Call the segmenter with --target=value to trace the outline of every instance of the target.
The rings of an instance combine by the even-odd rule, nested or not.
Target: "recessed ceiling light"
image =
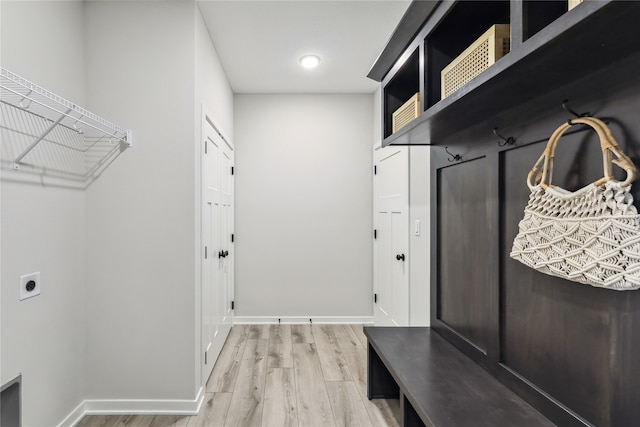
[[[305,68],[310,69],[314,68],[318,65],[320,61],[320,57],[316,55],[306,55],[300,58],[300,64]]]

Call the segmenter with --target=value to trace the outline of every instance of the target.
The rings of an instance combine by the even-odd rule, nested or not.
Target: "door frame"
[[[234,145],[223,134],[205,105],[201,104],[201,113],[200,131],[197,146],[199,162],[199,169],[197,186],[197,207],[198,223],[196,241],[197,266],[198,283],[196,307],[197,337],[197,353],[198,367],[197,372],[198,382],[201,387],[201,392],[205,389],[208,375],[205,379],[205,346],[203,334],[204,330],[204,302],[203,293],[205,276],[204,271],[206,267],[205,262],[204,235],[205,227],[204,223],[205,219],[203,215],[205,199],[204,194],[204,152],[203,145],[208,131],[207,126],[212,128],[231,152],[231,165],[234,166]],[[235,250],[229,250],[230,255],[228,267],[230,276],[229,306],[234,299],[235,290],[234,281],[234,266]],[[231,210],[230,214],[231,232],[234,233],[234,188],[234,177],[231,176]],[[223,329],[224,339],[234,324],[234,313],[232,309],[228,327]],[[208,248],[207,256],[216,259],[215,248]],[[207,367],[215,365],[215,360],[207,360]],[[232,241],[229,247],[234,247]],[[217,358],[218,353],[211,358]]]
[[[407,326],[411,324],[411,261],[411,255],[409,234],[411,210],[410,205],[410,185],[409,181],[410,151],[408,147],[384,147],[376,144],[373,148],[373,163],[374,167],[373,186],[373,222],[375,231],[373,249],[373,284],[374,298],[372,302],[374,324],[388,326],[394,325],[401,326]],[[382,169],[382,161],[397,155],[402,156],[404,171],[405,184],[402,205],[405,222],[402,226],[404,230],[401,248],[394,247],[397,241],[393,239],[388,241],[392,253],[395,249],[405,254],[406,260],[399,264],[394,260],[384,258],[380,252],[383,239],[388,238],[381,233],[382,224],[379,223],[379,212],[381,208],[379,199],[380,185],[380,173]],[[403,285],[406,286],[405,293],[406,306],[403,310],[406,314],[398,325],[397,318],[398,314],[395,309],[397,305],[397,294],[389,295],[383,294],[379,269],[381,262],[388,262],[391,276],[391,292],[395,292],[397,285],[393,271],[401,267],[403,271]],[[384,312],[380,304],[382,300],[389,312]],[[391,231],[394,225],[390,224],[391,228],[386,231]],[[393,220],[393,216],[389,216],[389,220]],[[388,152],[395,149],[394,153]],[[387,300],[383,301],[386,296]]]

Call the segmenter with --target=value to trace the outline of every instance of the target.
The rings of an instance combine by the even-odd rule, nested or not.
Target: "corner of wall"
[[[430,326],[430,320],[430,204],[430,146],[413,146],[409,148],[409,172],[410,238],[411,267],[410,274],[410,326]],[[420,235],[416,235],[416,222],[419,222]]]
[[[2,343],[0,359],[1,382],[22,372],[22,425],[51,425],[62,419],[82,401],[84,389],[82,374],[84,363],[84,289],[86,274],[84,266],[85,252],[84,229],[85,224],[84,193],[76,189],[10,182],[3,179],[0,200],[1,266],[1,331]],[[1,3],[2,14],[0,18],[2,66],[64,97],[80,104],[85,100],[83,13],[83,2],[6,2]],[[18,300],[18,279],[21,274],[41,272],[41,295],[22,301]]]

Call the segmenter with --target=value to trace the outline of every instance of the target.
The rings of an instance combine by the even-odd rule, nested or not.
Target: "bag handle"
[[[599,137],[603,158],[603,169],[604,173],[603,177],[593,183],[598,186],[615,179],[612,172],[612,163],[615,164],[626,171],[627,175],[626,179],[620,185],[625,186],[629,185],[636,179],[636,168],[630,158],[624,154],[613,137],[611,131],[607,125],[599,119],[592,117],[582,117],[573,119],[568,122],[564,123],[554,131],[549,140],[543,153],[529,173],[527,177],[527,184],[531,190],[537,185],[545,188],[551,185],[553,170],[553,164],[557,143],[566,130],[575,124],[584,124],[589,126],[595,130]],[[542,171],[538,171],[542,162]]]

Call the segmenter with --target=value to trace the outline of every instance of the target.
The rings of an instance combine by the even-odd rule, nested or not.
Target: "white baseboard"
[[[118,399],[108,400],[104,399],[98,400],[86,400],[79,405],[58,427],[71,427],[78,423],[84,415],[115,415],[130,414],[175,415],[197,415],[204,400],[205,394],[204,388],[201,388],[195,400],[126,400]]]
[[[71,427],[77,424],[82,418],[85,414],[84,406],[85,402],[82,402],[57,426],[60,427]]]
[[[307,324],[311,323],[316,324],[364,324],[369,325],[373,324],[373,316],[287,316],[234,316],[234,324]]]

